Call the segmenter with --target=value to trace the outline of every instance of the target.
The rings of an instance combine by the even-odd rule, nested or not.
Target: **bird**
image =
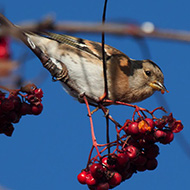
[[[66,92],[82,103],[84,102],[82,97],[85,95],[91,105],[97,105],[102,100],[101,97],[104,97],[105,91],[105,86],[103,64],[102,47],[102,43],[92,41],[67,35],[48,32],[41,32],[36,33],[22,30],[17,26],[13,24],[4,16],[0,13],[0,19],[1,27],[5,27],[14,37],[18,38],[22,41],[35,53],[42,63],[45,68],[49,70],[49,71],[55,79],[60,81]],[[139,102],[153,95],[155,91],[168,92],[164,84],[164,76],[162,71],[158,65],[149,59],[141,60],[130,59],[128,56],[119,50],[109,45],[104,44],[104,47],[107,82],[108,93],[106,98],[114,103],[114,102],[118,101],[126,103],[132,103]]]

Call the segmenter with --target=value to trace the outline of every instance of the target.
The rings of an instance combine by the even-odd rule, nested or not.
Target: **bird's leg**
[[[83,99],[86,105],[87,109],[90,122],[91,129],[92,143],[93,143],[92,147],[93,145],[92,149],[93,151],[93,146],[95,148],[99,157],[101,157],[100,153],[98,149],[98,144],[96,139],[94,130],[92,117],[88,101],[85,95],[83,95]],[[91,151],[90,156],[92,153]]]
[[[99,98],[99,102],[103,102],[107,97],[107,92],[105,91],[103,95],[100,97]]]

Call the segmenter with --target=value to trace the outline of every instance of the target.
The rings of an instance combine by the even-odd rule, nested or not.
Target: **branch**
[[[146,22],[141,25],[140,25],[133,23],[114,23],[108,22],[104,24],[95,22],[74,22],[68,21],[54,22],[54,20],[50,18],[47,18],[39,22],[26,22],[19,25],[21,29],[32,31],[36,31],[51,30],[62,33],[68,32],[71,33],[93,33],[91,34],[105,32],[106,34],[115,35],[126,36],[130,36],[142,38],[142,37],[159,39],[168,40],[173,40],[185,42],[190,42],[190,31],[177,30],[167,29],[155,28],[154,24],[149,22]],[[1,28],[0,32],[0,36],[6,34],[6,30],[5,28]]]

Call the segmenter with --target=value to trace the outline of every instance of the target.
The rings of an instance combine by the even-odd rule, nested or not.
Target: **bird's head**
[[[135,91],[139,93],[138,95],[141,96],[142,94],[142,100],[150,96],[156,91],[161,91],[161,93],[168,92],[165,86],[164,85],[164,76],[161,70],[158,65],[157,65],[153,62],[149,60],[144,60],[140,61],[136,60],[131,60],[133,66],[132,67],[132,72],[131,70],[132,75],[129,77],[130,81],[129,83],[131,88]]]

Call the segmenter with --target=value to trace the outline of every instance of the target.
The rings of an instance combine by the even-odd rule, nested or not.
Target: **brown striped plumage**
[[[16,27],[4,17],[0,14],[0,20],[3,25],[10,28],[11,34],[19,38],[36,54],[43,64],[45,68],[47,68],[54,77],[59,79],[66,90],[69,94],[77,98],[81,102],[81,95],[85,94],[92,105],[97,104],[100,98],[104,93],[104,82],[103,69],[102,50],[101,43],[91,41],[66,35],[63,35],[51,33],[36,34],[28,32],[22,31]],[[105,45],[105,56],[107,68],[108,90],[108,98],[114,101],[118,100],[124,102],[129,103],[141,101],[149,97],[157,90],[162,91],[166,91],[164,84],[164,77],[162,71],[156,64],[149,60],[133,60],[120,51],[108,45]]]

